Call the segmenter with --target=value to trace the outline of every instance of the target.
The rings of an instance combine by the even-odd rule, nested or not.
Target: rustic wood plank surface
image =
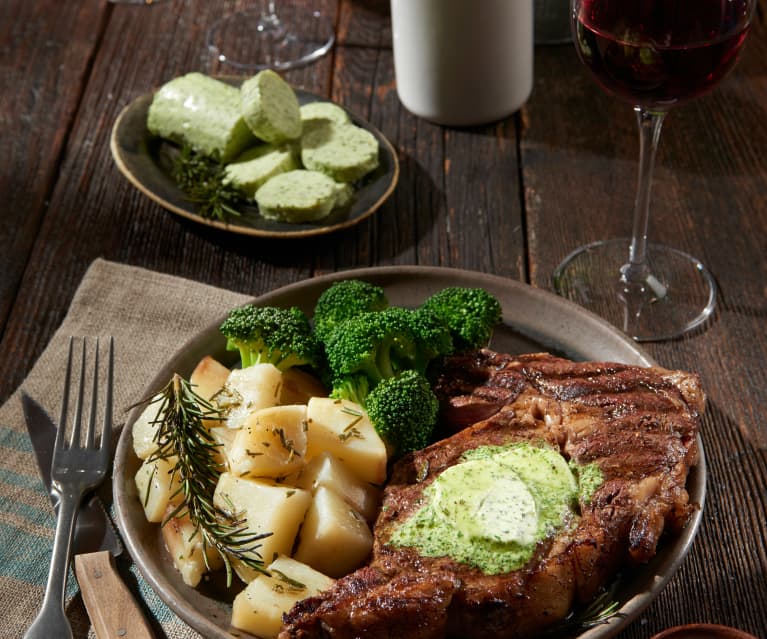
[[[323,10],[333,13],[338,41],[331,54],[311,65],[284,74],[291,84],[337,100],[382,130],[397,149],[402,171],[397,191],[375,216],[332,236],[288,242],[240,237],[208,229],[171,215],[136,191],[118,172],[109,153],[110,128],[121,109],[135,97],[186,71],[226,72],[204,52],[204,31],[217,17],[249,3],[170,0],[149,6],[51,0],[4,0],[0,13],[3,71],[0,77],[0,187],[4,195],[0,256],[0,401],[4,401],[21,382],[61,321],[86,268],[98,257],[157,270],[255,295],[321,273],[361,266],[399,264],[443,265],[494,273],[550,290],[552,270],[568,252],[587,241],[629,234],[638,148],[632,110],[600,92],[569,46],[537,47],[534,92],[523,110],[501,123],[468,129],[444,128],[419,119],[405,111],[396,96],[388,7],[385,0],[325,0]],[[645,346],[661,365],[699,371],[710,398],[702,429],[709,469],[709,494],[702,530],[687,561],[657,601],[621,637],[643,639],[671,625],[699,622],[722,623],[767,638],[767,286],[767,27],[757,25],[736,69],[714,93],[673,111],[665,125],[656,169],[650,236],[696,255],[711,268],[721,289],[717,313],[706,329],[678,340]]]

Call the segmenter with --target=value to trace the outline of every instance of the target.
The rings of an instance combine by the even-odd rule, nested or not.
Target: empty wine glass
[[[268,0],[259,7],[236,12],[220,19],[211,26],[206,35],[206,47],[215,59],[238,69],[258,70],[266,68],[284,70],[312,62],[327,53],[333,45],[335,37],[335,27],[333,17],[319,9],[317,0],[293,0],[279,4],[274,0]]]
[[[554,272],[554,286],[558,293],[607,316],[637,341],[672,339],[702,324],[714,310],[716,295],[715,280],[699,260],[679,250],[647,242],[652,171],[663,120],[670,108],[711,90],[733,66],[751,25],[757,0],[571,0],[571,18],[575,45],[580,59],[592,72],[604,90],[634,105],[639,128],[640,144],[638,183],[631,238],[595,242],[572,252]]]

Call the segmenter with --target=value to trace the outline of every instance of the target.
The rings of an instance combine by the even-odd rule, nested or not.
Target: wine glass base
[[[281,3],[278,15],[266,15],[260,10],[245,10],[223,17],[212,25],[206,35],[206,47],[215,60],[238,69],[249,70],[273,69],[284,70],[307,64],[325,55],[331,48],[335,39],[334,24],[330,17],[298,3]]]
[[[557,268],[553,277],[554,288],[558,294],[594,312],[621,329],[637,341],[658,341],[676,338],[703,324],[714,310],[716,297],[716,284],[708,270],[695,258],[683,252],[662,245],[648,244],[647,249],[647,262],[649,270],[641,282],[629,282],[622,273],[629,256],[630,239],[616,239],[592,243],[573,251]]]

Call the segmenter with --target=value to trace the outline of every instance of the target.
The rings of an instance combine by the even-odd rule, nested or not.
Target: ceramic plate
[[[234,233],[255,236],[292,238],[324,234],[354,225],[374,213],[392,193],[398,181],[399,167],[396,151],[380,131],[362,119],[347,111],[354,124],[371,132],[379,142],[379,166],[355,185],[355,197],[351,206],[331,213],[329,217],[316,222],[292,224],[261,218],[255,205],[240,205],[241,217],[231,217],[227,223],[199,216],[197,205],[189,200],[169,173],[178,147],[149,133],[146,127],[147,112],[154,94],[148,93],[137,98],[125,107],[114,124],[110,144],[113,157],[119,169],[136,188],[169,211],[200,223]],[[300,104],[328,100],[302,90],[295,89]],[[238,82],[227,78],[232,83]]]
[[[614,361],[643,366],[655,365],[653,361],[630,339],[599,318],[562,298],[517,282],[495,276],[451,269],[422,267],[390,267],[346,271],[293,284],[257,298],[258,304],[282,306],[296,305],[310,313],[320,293],[334,280],[355,277],[383,286],[393,305],[416,306],[432,293],[447,286],[483,287],[499,299],[503,308],[503,323],[495,331],[491,345],[495,350],[515,354],[546,351],[578,360]],[[234,592],[225,591],[213,580],[200,589],[191,589],[184,584],[164,549],[158,525],[146,522],[133,480],[140,463],[132,448],[132,424],[141,410],[135,409],[121,435],[115,459],[113,486],[118,523],[127,548],[143,574],[162,599],[184,620],[204,636],[217,639],[232,639],[229,622]],[[620,581],[615,594],[622,607],[608,622],[574,635],[582,639],[604,639],[616,634],[634,620],[661,591],[678,568],[690,548],[702,518],[706,474],[702,443],[698,437],[701,456],[700,464],[692,470],[688,482],[691,501],[701,505],[680,537],[665,540],[653,561]],[[202,357],[209,354],[232,366],[236,355],[225,351],[225,341],[218,332],[218,322],[195,336],[168,363],[149,386],[142,397],[147,397],[166,384],[174,370],[187,377]],[[222,321],[228,309],[222,309]]]

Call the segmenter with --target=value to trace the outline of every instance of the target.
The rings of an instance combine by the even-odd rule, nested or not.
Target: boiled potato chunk
[[[269,639],[277,636],[282,626],[282,615],[290,610],[296,602],[319,593],[333,586],[334,580],[291,558],[280,556],[268,566],[269,575],[260,575],[250,582],[246,588],[235,597],[232,610],[232,625],[257,636]]]
[[[297,368],[290,368],[282,373],[282,383],[281,394],[279,403],[283,405],[294,404],[306,404],[311,397],[325,397],[328,393],[323,384],[313,375],[307,372]]]
[[[217,392],[223,388],[230,374],[230,370],[225,366],[210,356],[205,356],[197,365],[191,374],[189,380],[196,394],[207,400],[211,399]]]
[[[272,533],[260,541],[258,554],[266,565],[280,554],[287,555],[291,553],[297,533],[312,500],[311,492],[305,490],[280,484],[264,479],[257,480],[238,477],[228,472],[221,475],[214,493],[214,505],[238,520],[244,520],[243,526],[249,534]],[[257,571],[237,562],[233,562],[237,574],[247,583],[258,575]]]
[[[299,470],[303,465],[306,452],[306,405],[287,405],[262,409],[250,415],[236,434],[228,454],[230,472],[241,477],[260,477],[281,478]]]
[[[346,503],[342,498],[329,489],[322,486],[317,489],[301,530],[298,546],[294,555],[296,559],[329,576],[340,577],[359,567],[368,556],[372,548],[373,542],[372,534],[363,517]]]
[[[323,452],[308,463],[296,481],[296,486],[315,492],[320,486],[330,489],[341,497],[368,521],[372,521],[376,516],[380,500],[380,490],[376,487],[357,478],[347,467],[331,454]]]
[[[215,570],[223,566],[223,560],[217,551],[212,547],[204,545],[202,535],[186,514],[182,517],[173,517],[161,528],[164,541],[176,568],[180,572],[185,583],[190,586],[194,587],[198,585],[203,575],[210,570]],[[171,515],[175,507],[169,506],[165,516]],[[207,554],[207,563],[204,554]]]
[[[139,498],[144,508],[146,517],[149,522],[161,522],[169,505],[175,506],[181,503],[184,498],[183,493],[179,490],[181,485],[178,473],[172,473],[177,460],[174,456],[166,459],[162,458],[151,461],[145,461],[136,473],[135,480]]]
[[[228,456],[235,439],[239,430],[230,429],[225,426],[217,425],[209,429],[210,434],[217,446],[214,456],[216,462],[222,470],[228,470]]]
[[[307,459],[309,460],[323,452],[331,453],[358,477],[365,482],[380,484],[384,482],[386,475],[387,454],[385,445],[375,430],[366,413],[358,404],[346,400],[312,397],[307,404]]]
[[[229,428],[240,428],[249,415],[256,410],[277,405],[280,397],[282,381],[282,374],[273,364],[258,364],[246,368],[232,370],[222,390],[216,397],[217,405],[228,413],[226,424]]]
[[[159,425],[157,422],[158,414],[162,405],[161,401],[154,401],[146,406],[146,407],[133,424],[132,434],[134,451],[139,458],[143,460],[147,459],[158,447],[154,439]]]

